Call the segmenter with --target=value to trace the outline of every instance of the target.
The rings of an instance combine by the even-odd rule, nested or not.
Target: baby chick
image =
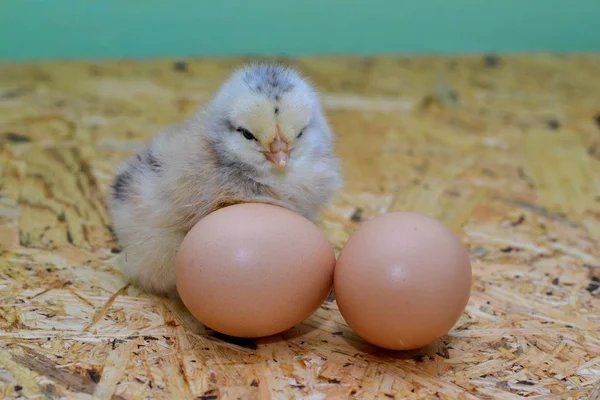
[[[339,160],[334,153],[334,140],[317,95],[309,83],[294,70],[277,65],[254,64],[235,71],[206,106],[191,117],[158,133],[145,148],[118,168],[110,191],[109,208],[115,234],[122,249],[120,268],[128,279],[144,290],[161,295],[175,295],[174,259],[185,235],[200,219],[220,207],[239,202],[262,202],[286,207],[313,221],[319,210],[343,184]]]

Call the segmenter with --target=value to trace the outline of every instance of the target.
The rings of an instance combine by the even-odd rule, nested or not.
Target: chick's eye
[[[302,137],[304,133],[304,130],[300,131],[300,132],[297,136],[298,139]]]
[[[248,130],[244,128],[240,127],[238,129],[237,127],[237,132],[241,133],[247,140],[257,140],[255,136]]]

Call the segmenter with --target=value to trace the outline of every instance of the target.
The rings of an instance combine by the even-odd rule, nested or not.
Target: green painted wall
[[[240,54],[260,53],[273,54],[406,52],[414,53],[438,52],[600,51],[600,0],[300,0],[111,0],[0,0],[0,59],[131,57]]]

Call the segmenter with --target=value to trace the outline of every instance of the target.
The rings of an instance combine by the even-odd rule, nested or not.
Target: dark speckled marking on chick
[[[160,161],[159,161],[151,150],[141,153],[137,154],[137,159],[141,165],[146,166],[151,170],[155,172],[160,172],[162,168]]]
[[[111,184],[112,194],[113,198],[119,201],[125,201],[128,197],[129,192],[133,178],[131,171],[125,170],[117,175],[112,185]]]
[[[252,68],[248,69],[243,77],[244,81],[254,92],[265,95],[276,100],[279,100],[283,94],[294,89],[294,85],[292,82],[291,73],[293,72],[286,68],[273,65],[257,65]]]

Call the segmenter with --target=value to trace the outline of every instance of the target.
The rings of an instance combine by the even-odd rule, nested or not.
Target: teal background
[[[381,53],[448,53],[546,51],[600,51],[600,0],[363,0],[172,0],[19,0],[0,0],[0,59],[149,57],[248,54]]]

